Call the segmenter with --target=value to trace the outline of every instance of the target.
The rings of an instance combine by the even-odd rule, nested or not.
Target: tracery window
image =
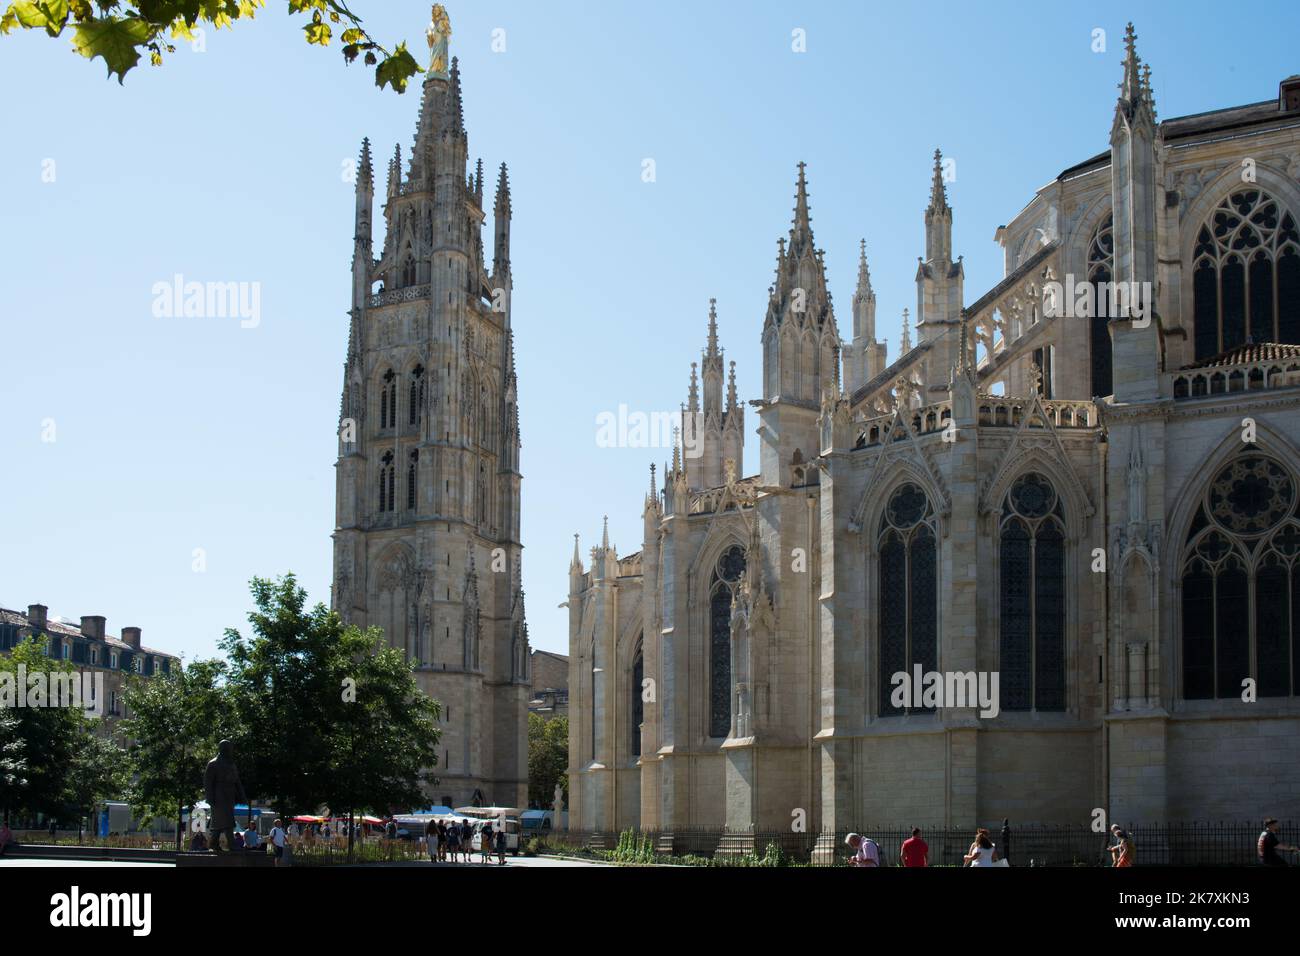
[[[409,387],[409,405],[408,412],[410,425],[417,425],[421,421],[425,398],[425,371],[423,365],[418,365],[411,371],[411,379]]]
[[[644,704],[642,694],[642,686],[644,678],[644,665],[643,648],[639,643],[635,652],[631,675],[630,689],[631,697],[631,755],[640,757],[641,753],[641,725],[644,719]]]
[[[1003,502],[1000,529],[1000,612],[999,661],[1001,709],[1006,710],[1061,711],[1065,709],[1065,539],[1063,505],[1051,484],[1039,473],[1027,473],[1015,481]]]
[[[1202,360],[1244,344],[1248,338],[1253,342],[1300,343],[1300,236],[1295,217],[1276,200],[1258,188],[1246,188],[1225,197],[1198,232],[1193,257],[1194,342],[1196,360]]]
[[[905,483],[893,492],[882,516],[878,532],[879,576],[878,655],[879,664],[880,716],[888,716],[934,709],[917,706],[905,708],[895,706],[891,698],[896,674],[903,672],[911,682],[914,666],[920,665],[923,673],[937,670],[937,615],[938,601],[935,518],[932,506],[924,491],[915,483]]]
[[[395,509],[394,493],[395,489],[395,470],[393,453],[389,451],[382,456],[379,474],[379,512],[391,511]]]
[[[386,429],[396,425],[396,376],[392,370],[388,368],[383,375],[380,393],[380,429]]]
[[[1097,307],[1091,320],[1091,396],[1106,396],[1113,393],[1113,367],[1112,342],[1109,330],[1109,309]],[[1089,282],[1094,284],[1095,294],[1099,285],[1113,282],[1113,214],[1108,214],[1103,222],[1099,224],[1090,243],[1087,258],[1087,273]],[[1102,296],[1094,294],[1094,300],[1100,306]]]
[[[409,253],[403,262],[401,277],[401,286],[408,287],[416,284],[416,266],[415,259]]]
[[[735,592],[745,571],[746,563],[744,551],[739,545],[733,545],[719,557],[713,571],[709,607],[710,619],[709,732],[712,737],[726,737],[730,732],[732,697],[731,652],[731,609]]]
[[[416,508],[417,497],[419,452],[416,448],[410,452],[407,473],[407,500],[406,507],[408,511]]]
[[[1242,695],[1244,679],[1254,678],[1258,697],[1296,697],[1300,684],[1297,638],[1300,630],[1300,524],[1296,512],[1296,484],[1293,475],[1276,460],[1248,451],[1221,468],[1206,490],[1185,543],[1181,598],[1182,608],[1183,696],[1187,699],[1233,698]]]

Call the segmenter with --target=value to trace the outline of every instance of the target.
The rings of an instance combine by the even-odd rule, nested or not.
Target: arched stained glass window
[[[920,707],[917,701],[909,708],[895,706],[892,698],[897,674],[905,674],[910,683],[914,667],[919,665],[923,673],[937,670],[937,628],[938,624],[937,563],[935,518],[929,499],[919,486],[909,482],[898,487],[890,497],[880,523],[877,542],[879,561],[878,665],[879,677],[879,715],[886,716],[933,709]]]
[[[710,659],[709,688],[709,732],[711,737],[726,737],[730,732],[732,704],[731,647],[731,608],[734,594],[747,566],[744,551],[739,545],[733,545],[721,554],[714,568],[710,592],[709,613]]]
[[[1300,235],[1294,215],[1264,191],[1253,187],[1236,191],[1224,199],[1198,231],[1193,253],[1193,301],[1195,359],[1207,359],[1248,342],[1300,343]]]
[[[395,484],[395,469],[393,452],[389,451],[384,454],[381,459],[378,486],[379,484],[378,509],[381,513],[394,510],[395,506],[394,498]]]
[[[630,689],[631,703],[631,720],[630,724],[631,740],[631,755],[636,756],[641,756],[641,725],[644,720],[644,705],[642,693],[642,686],[644,678],[644,660],[642,647],[639,643],[635,651],[631,674]]]
[[[1259,697],[1295,697],[1300,687],[1297,633],[1300,628],[1300,524],[1296,512],[1297,489],[1293,475],[1276,460],[1254,452],[1246,452],[1221,468],[1206,490],[1185,543],[1181,582],[1183,696],[1187,699],[1237,698],[1242,692],[1244,679],[1253,678]]]
[[[1097,307],[1091,320],[1090,348],[1091,354],[1091,396],[1106,396],[1113,393],[1113,369],[1112,342],[1109,329],[1109,310]],[[1113,216],[1109,213],[1098,226],[1089,245],[1087,264],[1088,281],[1094,284],[1094,294],[1098,285],[1113,282]],[[1095,294],[1094,302],[1099,304],[1104,300],[1100,294]]]
[[[1001,708],[1005,710],[1062,711],[1066,705],[1065,666],[1065,542],[1063,506],[1050,482],[1040,474],[1030,472],[1016,479],[1003,502],[999,544],[1000,617],[999,658]]]
[[[418,472],[419,450],[411,450],[408,463],[407,482],[407,502],[406,506],[408,510],[415,510],[417,501]]]

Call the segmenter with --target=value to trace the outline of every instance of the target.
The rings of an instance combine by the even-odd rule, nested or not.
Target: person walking
[[[277,818],[269,835],[269,840],[272,846],[274,861],[274,865],[278,867],[282,865],[287,841],[287,833],[283,826],[281,819]]]
[[[1257,855],[1259,864],[1264,866],[1283,867],[1289,866],[1278,854],[1278,850],[1296,852],[1299,848],[1293,845],[1282,844],[1278,835],[1280,827],[1278,820],[1270,817],[1264,821],[1264,829],[1260,834],[1257,841]]]
[[[480,840],[481,862],[485,864],[490,862],[490,858],[493,848],[493,840],[494,832],[492,824],[489,820],[483,824],[480,833]]]
[[[437,862],[439,842],[438,834],[437,821],[431,818],[426,825],[426,842],[427,848],[431,862]]]
[[[459,863],[460,843],[460,831],[458,822],[454,820],[447,825],[448,837],[448,847],[452,863]]]
[[[964,863],[971,867],[992,867],[998,862],[999,858],[996,847],[993,843],[986,828],[980,828],[968,852],[964,857]]]
[[[1111,855],[1113,867],[1132,867],[1135,862],[1135,846],[1130,835],[1116,824],[1111,825],[1111,834],[1115,839],[1116,843],[1108,848]]]
[[[259,849],[261,845],[260,835],[255,827],[250,823],[244,833],[244,839],[245,847],[249,849]]]
[[[911,837],[903,842],[900,849],[900,861],[903,867],[928,867],[928,846],[921,836],[921,828],[912,828]]]
[[[499,865],[505,865],[506,861],[505,857],[506,853],[507,836],[504,829],[501,829],[496,832],[495,842]]]

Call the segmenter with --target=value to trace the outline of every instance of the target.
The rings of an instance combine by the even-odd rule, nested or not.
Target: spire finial
[[[608,520],[608,515],[605,515],[603,521],[602,550],[608,551],[609,547]]]
[[[370,142],[367,136],[363,140],[359,164],[359,169],[358,182],[371,182],[373,175]]]
[[[650,484],[649,493],[651,498],[657,497],[656,470],[656,465],[652,462],[650,465]]]
[[[719,354],[718,346],[717,325],[716,298],[709,298],[709,313],[708,332],[707,355],[713,357]]]
[[[574,540],[574,550],[573,554],[572,565],[576,567],[581,567],[581,562],[579,546],[579,533],[573,534]]]
[[[811,241],[811,231],[805,170],[807,164],[801,160],[798,164],[798,173],[796,197],[796,203],[791,233],[790,247],[793,253],[798,247],[800,240],[806,240]]]
[[[865,247],[865,239],[860,239],[860,256],[857,288],[856,293],[857,298],[869,298],[873,295],[871,284],[868,264]]]
[[[932,180],[932,189],[929,208],[930,212],[942,211],[948,209],[948,204],[943,175],[942,157],[941,150],[936,148],[934,154],[934,160]]]
[[[729,377],[727,403],[728,411],[734,410],[738,404],[737,400],[736,377],[736,362],[732,360],[729,366]]]
[[[901,349],[904,356],[912,349],[909,325],[909,310],[905,308],[902,315],[902,344]]]
[[[699,411],[699,399],[698,376],[697,372],[699,363],[691,362],[691,371],[688,404],[689,411],[695,413]]]

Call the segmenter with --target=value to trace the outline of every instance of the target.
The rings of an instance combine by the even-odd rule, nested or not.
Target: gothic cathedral
[[[483,163],[467,176],[468,140],[463,118],[458,62],[437,59],[425,78],[414,145],[405,167],[399,146],[389,164],[384,208],[385,234],[379,257],[372,252],[373,169],[368,139],[362,145],[357,180],[350,326],[340,414],[332,606],[351,624],[382,627],[388,642],[415,662],[419,686],[443,704],[443,738],[431,804],[523,806],[527,790],[526,724],[529,650],[521,579],[519,434],[512,330],[510,246],[511,201],[506,166],[500,168],[492,211],[494,234],[491,270],[485,264],[482,232],[485,220]]]
[[[1107,149],[1064,170],[997,231],[1005,277],[968,298],[942,159],[936,151],[916,283],[915,345],[907,321],[896,358],[876,337],[876,299],[864,249],[851,302],[852,340],[840,340],[800,163],[792,227],[779,244],[766,313],[752,326],[762,348],[758,473],[744,476],[734,384],[723,401],[715,313],[710,309],[702,408],[693,366],[679,447],[644,499],[642,550],[620,557],[605,538],[586,562],[575,546],[569,577],[571,827],[588,831],[713,829],[787,831],[802,817],[809,831],[838,832],[871,825],[1089,824],[1096,808],[1125,823],[1286,818],[1300,813],[1300,76],[1283,79],[1275,99],[1160,122],[1131,28]],[[898,693],[934,673],[949,696]],[[976,690],[998,678],[996,707],[975,706]]]

